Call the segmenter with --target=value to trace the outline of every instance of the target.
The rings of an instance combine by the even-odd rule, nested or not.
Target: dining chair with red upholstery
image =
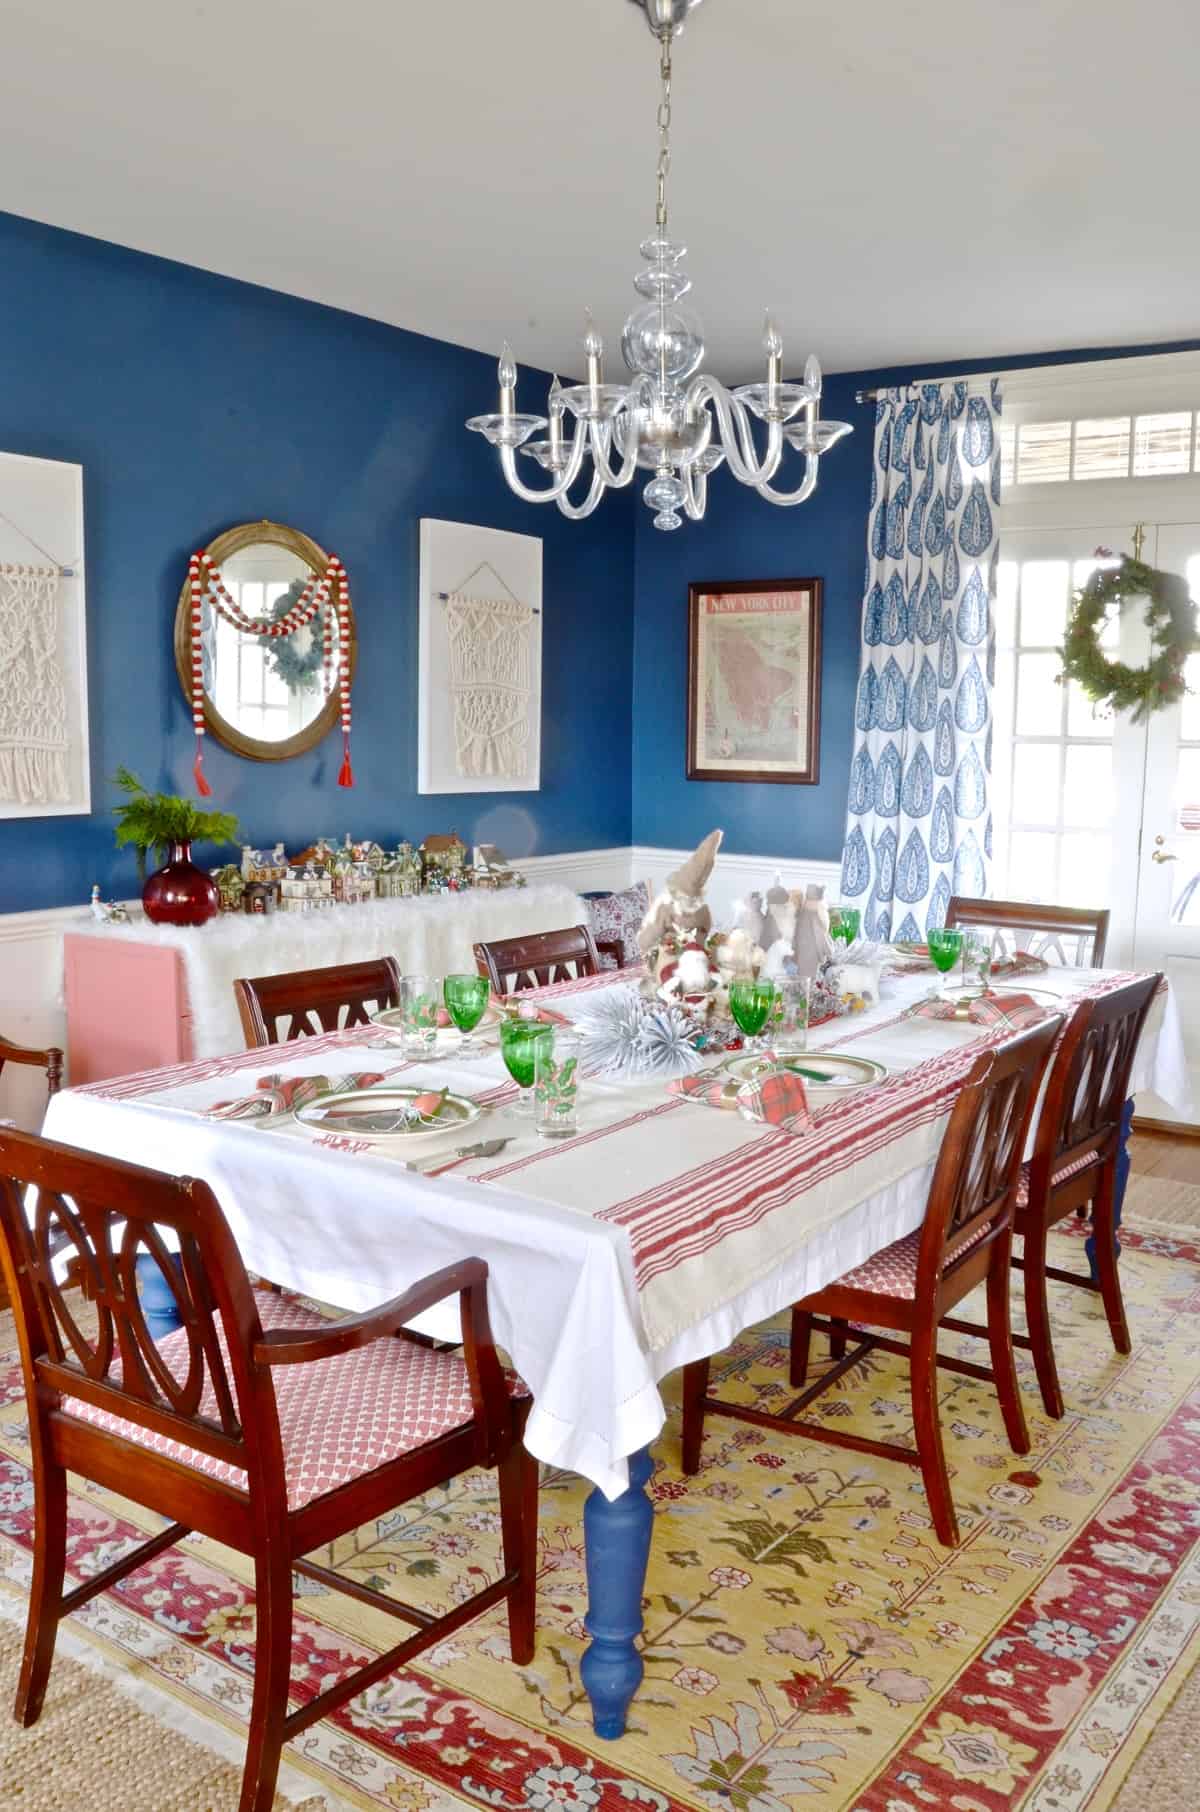
[[[1117,1170],[1131,1071],[1144,1023],[1162,976],[1158,973],[1128,983],[1099,998],[1080,1002],[1070,1019],[1050,1070],[1031,1159],[1021,1170],[1016,1202],[1013,1234],[1023,1240],[1023,1252],[1012,1261],[1023,1273],[1027,1334],[1014,1333],[1014,1343],[1031,1351],[1045,1409],[1053,1419],[1063,1416],[1064,1406],[1053,1347],[1046,1280],[1050,1279],[1100,1293],[1116,1352],[1126,1355],[1132,1350],[1120,1283],[1116,1229]],[[1048,1233],[1055,1223],[1091,1207],[1096,1277],[1046,1264]],[[985,1331],[973,1324],[952,1321],[946,1325],[961,1332],[980,1334]]]
[[[336,966],[233,981],[247,1049],[261,1047],[368,1023],[371,1009],[381,1010],[399,1005],[400,972],[396,960],[391,956]]]
[[[598,974],[600,970],[599,954],[589,926],[578,925],[569,928],[474,944],[474,953],[478,973],[489,980],[493,993],[497,996]]]
[[[1111,913],[1105,908],[1080,908],[1049,905],[1038,902],[1000,901],[955,895],[948,903],[945,922],[947,928],[973,929],[990,935],[992,945],[999,955],[1007,956],[1019,951],[1061,963],[1063,967],[1102,968]]]
[[[684,1367],[683,1470],[698,1471],[705,1413],[731,1416],[762,1427],[920,1466],[937,1537],[947,1546],[957,1546],[958,1527],[941,1437],[937,1392],[937,1364],[995,1383],[1010,1444],[1020,1454],[1030,1448],[1017,1382],[1009,1327],[1009,1281],[1014,1205],[1031,1111],[1061,1020],[1051,1016],[1028,1031],[979,1055],[954,1103],[936,1164],[922,1226],[799,1303],[792,1310],[791,1383],[801,1394],[777,1414],[712,1395],[708,1358]],[[876,1348],[909,1357],[916,1449],[878,1441],[840,1428],[799,1419],[802,1411],[862,1358]],[[937,1334],[953,1307],[986,1280],[991,1367],[937,1354]],[[810,1339],[814,1328],[830,1335],[832,1363],[819,1379],[807,1386]],[[907,1335],[905,1342],[874,1331],[882,1328]]]
[[[375,1310],[331,1322],[287,1298],[255,1296],[218,1202],[207,1186],[17,1133],[0,1135],[0,1256],[14,1302],[29,1416],[36,1517],[33,1573],[15,1716],[29,1727],[42,1711],[59,1621],[196,1529],[253,1558],[257,1630],[252,1704],[239,1812],[269,1812],[283,1744],[485,1609],[506,1599],[512,1658],[527,1663],[534,1653],[537,1468],[520,1441],[528,1400],[500,1366],[489,1327],[486,1265],[473,1257],[436,1273]],[[475,1466],[498,1469],[503,1567],[499,1577],[442,1615],[398,1602],[305,1556]],[[414,1631],[361,1668],[288,1710],[294,1571],[415,1625]],[[171,1519],[153,1538],[65,1592],[68,1470]],[[389,1337],[414,1314],[455,1293],[462,1311],[463,1353],[441,1353]],[[183,1326],[156,1344],[148,1332],[135,1285],[139,1257],[157,1267],[177,1306]],[[96,1333],[88,1333],[57,1280],[55,1260],[66,1244],[90,1273]]]

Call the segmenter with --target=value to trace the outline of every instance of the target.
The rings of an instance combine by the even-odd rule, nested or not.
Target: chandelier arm
[[[589,424],[592,456],[596,472],[605,487],[616,489],[625,488],[631,483],[637,471],[638,440],[635,432],[630,434],[620,466],[614,471],[611,467],[610,462],[613,434],[611,423],[594,421]]]
[[[768,483],[761,483],[755,486],[757,493],[773,504],[788,507],[804,503],[812,494],[816,487],[819,467],[819,456],[814,454],[805,454],[805,476],[798,488],[791,492],[781,492],[776,490]]]
[[[545,490],[535,490],[525,485],[518,475],[516,467],[516,449],[502,445],[498,447],[503,473],[510,487],[522,500],[533,503],[544,503],[557,501],[566,493],[577,478],[581,469],[586,445],[586,436],[577,429],[572,439],[568,462],[563,472]]]
[[[755,486],[770,481],[778,469],[784,444],[782,423],[769,422],[767,446],[760,463],[754,444],[749,415],[742,401],[730,395],[720,382],[706,373],[694,379],[687,393],[688,408],[711,402],[716,415],[721,442],[731,471],[740,482]]]
[[[691,521],[698,521],[704,518],[707,498],[707,473],[701,471],[697,472],[693,466],[689,465],[682,468],[681,477],[685,489],[684,504],[685,513]]]
[[[557,505],[561,513],[570,520],[575,521],[581,520],[593,513],[603,499],[606,487],[602,474],[598,471],[594,471],[587,495],[580,504],[573,504],[565,494],[558,496]]]

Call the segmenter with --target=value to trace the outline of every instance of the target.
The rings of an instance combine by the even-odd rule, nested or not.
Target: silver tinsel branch
[[[700,1031],[695,1021],[679,1007],[643,997],[637,991],[621,989],[603,993],[578,1024],[585,1036],[587,1068],[594,1073],[618,1077],[650,1075],[668,1078],[693,1072],[701,1067],[704,1060],[694,1044]]]

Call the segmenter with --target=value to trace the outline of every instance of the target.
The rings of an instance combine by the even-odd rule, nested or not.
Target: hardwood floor
[[[1200,1139],[1151,1131],[1135,1131],[1130,1142],[1130,1152],[1133,1175],[1152,1176],[1167,1181],[1200,1185]]]

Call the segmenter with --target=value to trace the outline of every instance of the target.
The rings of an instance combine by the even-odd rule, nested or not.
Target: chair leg
[[[538,1501],[539,1481],[538,1462],[524,1447],[518,1435],[498,1467],[504,1562],[506,1570],[520,1575],[508,1596],[508,1618],[512,1661],[524,1666],[534,1659],[535,1638],[538,1540]]]
[[[912,1403],[915,1436],[924,1484],[938,1539],[947,1547],[958,1547],[959,1534],[941,1435],[937,1390],[937,1330],[936,1326],[914,1333],[910,1354]]]
[[[791,1319],[790,1357],[790,1385],[795,1388],[803,1386],[807,1380],[811,1339],[811,1314],[800,1307],[793,1307]]]
[[[708,1390],[711,1360],[704,1358],[684,1366],[682,1416],[682,1469],[685,1475],[695,1475],[699,1469],[704,1427],[704,1414],[702,1400]]]
[[[35,1551],[23,1658],[14,1710],[15,1719],[28,1728],[40,1717],[54,1653],[63,1588],[66,1538],[66,1474],[60,1466],[48,1464],[35,1448]]]
[[[831,1331],[829,1335],[829,1347],[831,1360],[837,1361],[844,1357],[847,1348],[848,1322],[843,1318],[831,1317]]]
[[[1031,1446],[1017,1378],[1011,1332],[1010,1311],[1011,1241],[996,1242],[987,1281],[987,1317],[989,1345],[994,1379],[1010,1445],[1017,1454],[1028,1454]]]
[[[1048,1307],[1046,1269],[1046,1226],[1040,1223],[1027,1228],[1024,1235],[1024,1294],[1028,1331],[1038,1380],[1046,1413],[1054,1419],[1062,1419],[1064,1407],[1054,1353]]]
[[[268,1540],[267,1549],[255,1558],[256,1623],[255,1669],[246,1758],[238,1812],[270,1812],[274,1800],[282,1747],[290,1680],[293,1608],[292,1579],[288,1554],[279,1540]]]
[[[1096,1266],[1101,1294],[1115,1350],[1123,1355],[1131,1352],[1131,1341],[1124,1306],[1116,1248],[1115,1180],[1110,1167],[1101,1182],[1093,1207],[1093,1232]]]

